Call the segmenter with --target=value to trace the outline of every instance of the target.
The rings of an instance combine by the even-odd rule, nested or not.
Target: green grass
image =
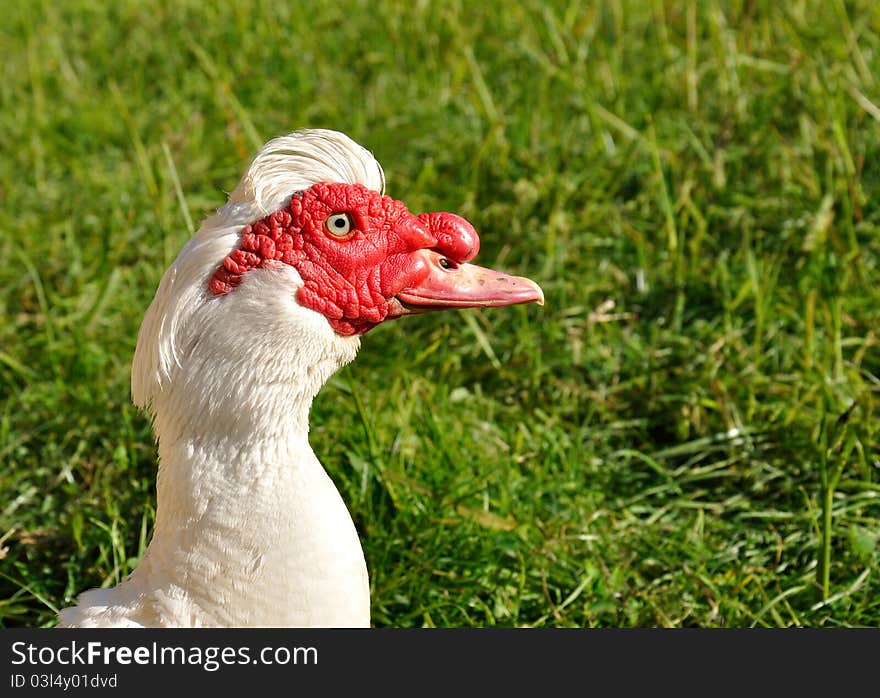
[[[470,3],[324,2],[113,2],[12,0],[4,5],[0,41],[0,532],[0,625],[46,625],[85,588],[115,584],[133,568],[149,536],[154,510],[155,453],[147,421],[129,402],[129,370],[138,324],[164,269],[201,218],[220,205],[261,142],[300,127],[329,127],[345,131],[374,151],[387,170],[389,193],[415,210],[452,210],[467,216],[482,234],[481,261],[539,280],[548,305],[432,315],[393,322],[367,335],[358,361],[332,379],[314,405],[312,444],[344,495],[361,533],[372,581],[374,623],[379,626],[880,626],[880,465],[877,410],[880,391],[880,3],[863,1],[750,0]]]

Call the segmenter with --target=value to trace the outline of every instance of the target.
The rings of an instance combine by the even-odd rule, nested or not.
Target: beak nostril
[[[440,257],[438,261],[439,266],[446,271],[450,271],[454,270],[458,268],[459,265],[445,257]]]

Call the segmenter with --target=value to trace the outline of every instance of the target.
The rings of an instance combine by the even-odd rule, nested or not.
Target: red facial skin
[[[282,264],[293,265],[305,283],[297,292],[298,303],[324,315],[338,335],[363,334],[394,314],[395,296],[405,288],[416,287],[430,275],[424,256],[413,253],[432,248],[456,264],[467,262],[479,251],[479,239],[473,227],[463,219],[450,213],[427,213],[415,217],[403,203],[358,184],[319,183],[294,196],[287,207],[242,229],[240,247],[227,256],[209,283],[210,290],[219,296],[233,291],[248,270]],[[326,227],[327,218],[336,213],[348,213],[352,224],[350,232],[343,237],[334,236]]]

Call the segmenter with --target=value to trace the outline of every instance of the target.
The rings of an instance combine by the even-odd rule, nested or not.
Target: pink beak
[[[394,315],[419,313],[450,308],[497,307],[530,302],[544,305],[544,295],[539,285],[525,277],[511,276],[491,269],[468,263],[458,263],[436,251],[427,249],[414,253],[422,256],[429,270],[427,277],[417,285],[408,287],[399,292],[396,297],[401,306]]]

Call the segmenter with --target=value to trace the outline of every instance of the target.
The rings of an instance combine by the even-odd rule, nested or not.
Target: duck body
[[[371,619],[367,568],[357,531],[340,494],[309,446],[309,412],[313,400],[330,375],[357,356],[361,334],[389,318],[448,307],[490,306],[544,300],[535,283],[466,263],[477,252],[479,240],[469,223],[449,213],[411,215],[404,205],[382,195],[385,174],[371,153],[335,131],[305,130],[271,141],[259,152],[225,206],[205,221],[165,273],[141,325],[132,368],[132,400],[150,413],[158,445],[157,508],[153,537],[136,569],[118,587],[87,591],[59,614],[62,627],[368,627]]]

